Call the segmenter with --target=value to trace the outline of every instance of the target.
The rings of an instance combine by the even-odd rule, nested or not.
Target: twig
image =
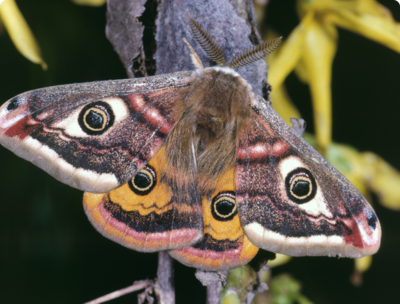
[[[217,283],[207,286],[207,298],[206,303],[209,304],[220,304],[221,302],[222,283],[221,282],[217,282]]]
[[[154,289],[156,294],[157,298],[159,304],[175,304],[175,297],[173,265],[173,261],[166,251],[162,251],[158,253],[158,263],[157,278]]]
[[[97,304],[105,302],[122,296],[126,294],[134,292],[148,287],[154,283],[150,280],[143,280],[141,281],[137,281],[133,283],[133,285],[127,287],[113,292],[104,296],[100,297],[96,299],[85,303],[86,304]]]

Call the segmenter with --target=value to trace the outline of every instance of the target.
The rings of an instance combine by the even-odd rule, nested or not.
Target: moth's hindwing
[[[174,179],[170,175],[172,170],[168,165],[168,160],[164,149],[162,146],[154,157],[129,181],[120,187],[104,194],[85,193],[83,198],[85,212],[93,226],[104,236],[124,246],[138,251],[149,252],[179,248],[196,242],[203,236],[203,228],[200,202],[196,199],[183,201],[178,198],[183,197],[187,191],[175,183]]]
[[[237,211],[237,207],[234,183],[234,167],[222,176],[221,176],[210,195],[203,195],[202,200],[204,231],[204,238],[194,245],[170,251],[170,255],[185,265],[205,270],[214,271],[228,269],[232,269],[249,262],[258,252],[258,248],[253,245],[244,234]]]
[[[106,192],[119,186],[135,175],[156,152],[173,127],[180,116],[182,107],[180,105],[184,98],[184,92],[187,78],[190,74],[183,72],[173,74],[157,76],[149,78],[98,82],[60,86],[41,89],[21,94],[4,104],[0,109],[0,143],[18,155],[32,162],[59,180],[73,187],[86,191],[98,193]]]
[[[335,169],[328,163],[310,146],[290,129],[276,114],[270,105],[268,111],[263,112],[266,116],[254,113],[239,136],[236,166],[236,187],[239,213],[244,230],[252,243],[261,248],[274,252],[295,256],[309,255],[314,256],[319,255],[353,257],[358,257],[375,253],[380,246],[380,224],[374,211],[362,195]]]

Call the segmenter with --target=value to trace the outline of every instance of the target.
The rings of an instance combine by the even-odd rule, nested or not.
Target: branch
[[[103,303],[122,296],[126,294],[150,287],[153,283],[151,280],[141,280],[143,281],[138,281],[134,282],[131,286],[118,290],[106,295],[85,303],[83,304],[96,304]]]
[[[222,283],[221,282],[217,282],[217,283],[207,286],[207,295],[206,304],[220,304],[221,302]]]
[[[166,251],[162,251],[158,253],[158,264],[157,277],[154,290],[156,294],[158,300],[158,304],[175,304],[175,293],[173,271],[173,261]]]

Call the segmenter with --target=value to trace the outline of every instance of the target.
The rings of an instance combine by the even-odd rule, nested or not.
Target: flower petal
[[[75,4],[79,5],[94,6],[101,6],[105,4],[106,2],[106,0],[70,0]]]
[[[270,260],[267,262],[267,266],[271,268],[279,266],[285,264],[290,261],[292,257],[290,256],[285,255],[281,254],[276,254],[276,258],[274,260]]]
[[[14,0],[4,0],[0,5],[0,17],[3,21],[4,25],[8,32],[12,41],[20,53],[28,59],[33,62],[41,65],[43,69],[47,69],[47,66],[42,57],[41,52],[39,46],[36,41],[35,38],[28,25],[18,8]]]
[[[291,126],[290,118],[301,118],[301,115],[291,100],[285,88],[284,84],[278,84],[274,83],[272,79],[275,79],[274,73],[271,80],[274,84],[272,88],[271,95],[271,101],[274,108],[283,119]],[[268,56],[266,57],[266,61],[269,67],[274,64],[279,53],[280,52],[273,52]],[[266,41],[273,38],[279,36],[274,33],[272,37],[264,37]],[[269,76],[271,70],[269,69]],[[275,70],[279,72],[279,69]],[[270,33],[272,32],[268,31]]]
[[[336,11],[327,17],[328,19],[336,25],[357,33],[386,46],[397,52],[400,52],[400,24],[395,22],[390,15],[384,15],[362,14],[358,15],[352,12],[344,11]]]
[[[302,54],[303,50],[303,45],[305,33],[312,18],[312,13],[305,15],[300,24],[294,29],[287,39],[282,45],[279,49],[276,55],[269,65],[268,77],[268,81],[274,89],[278,88],[283,82],[284,80],[295,67]]]
[[[366,256],[364,257],[355,259],[355,269],[359,272],[364,272],[369,269],[370,266],[372,262],[372,256]]]
[[[305,41],[303,53],[304,64],[308,74],[308,79],[310,87],[313,105],[316,138],[320,152],[324,153],[326,148],[331,141],[332,126],[331,107],[331,84],[332,64],[336,49],[336,43],[337,33],[336,29],[332,26],[325,24],[313,19],[309,26],[305,36]]]

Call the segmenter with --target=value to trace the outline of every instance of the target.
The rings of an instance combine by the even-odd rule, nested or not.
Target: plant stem
[[[209,304],[220,304],[221,302],[222,283],[221,282],[217,282],[217,283],[207,286],[207,298],[206,303]]]
[[[159,304],[175,304],[175,297],[173,265],[173,261],[166,251],[162,251],[158,253],[158,264],[157,277],[155,287],[155,291],[157,298]]]

